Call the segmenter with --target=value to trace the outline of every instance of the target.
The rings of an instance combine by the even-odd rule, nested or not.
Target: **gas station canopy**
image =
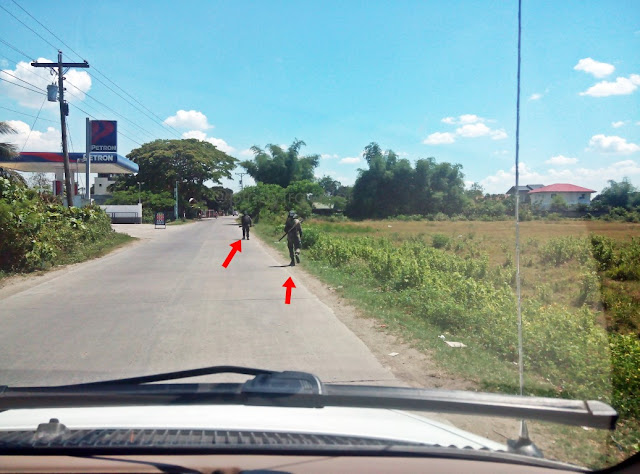
[[[0,161],[0,167],[13,170],[27,172],[48,172],[52,173],[61,168],[64,161],[62,153],[48,152],[24,152],[12,160]],[[120,174],[131,174],[139,172],[138,164],[116,153],[95,152],[91,154],[91,173],[97,173]],[[69,153],[70,172],[79,172],[81,173],[85,171],[86,153]]]

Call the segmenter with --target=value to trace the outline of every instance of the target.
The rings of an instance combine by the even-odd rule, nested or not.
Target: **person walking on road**
[[[287,219],[285,223],[285,227],[284,231],[287,236],[287,242],[291,261],[290,262],[290,266],[295,266],[296,261],[300,264],[300,254],[302,234],[302,229],[301,224],[297,217],[297,216],[294,210],[290,211]]]
[[[242,240],[249,240],[250,228],[252,225],[252,221],[251,217],[248,213],[244,212],[241,218],[241,223],[243,236]]]

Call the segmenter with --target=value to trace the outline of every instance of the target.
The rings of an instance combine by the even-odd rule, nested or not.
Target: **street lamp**
[[[141,184],[144,184],[144,182],[137,182],[139,189],[139,200],[138,204],[141,204]]]

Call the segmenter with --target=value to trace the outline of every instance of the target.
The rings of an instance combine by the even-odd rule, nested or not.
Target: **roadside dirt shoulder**
[[[348,300],[340,295],[332,288],[304,269],[304,263],[291,269],[306,287],[331,309],[338,318],[357,336],[361,339],[382,365],[390,370],[398,379],[412,387],[471,390],[477,387],[474,383],[463,379],[456,379],[441,369],[437,365],[429,356],[415,349],[408,343],[387,331],[384,325],[375,319],[368,316]],[[277,259],[286,259],[280,253],[264,240],[260,239],[261,244],[267,252]]]

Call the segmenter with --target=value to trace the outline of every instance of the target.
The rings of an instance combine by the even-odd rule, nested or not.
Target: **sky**
[[[125,155],[141,144],[159,138],[195,138],[208,141],[240,160],[252,158],[251,146],[288,145],[298,138],[306,143],[301,153],[321,155],[316,176],[327,175],[351,185],[365,166],[361,150],[372,141],[411,161],[429,157],[462,165],[466,183],[479,182],[488,193],[503,193],[515,183],[517,60],[517,0],[415,1],[127,1],[91,2],[79,1],[0,0],[0,121],[8,121],[20,132],[13,138],[20,151],[60,151],[60,127],[56,103],[45,102],[43,96],[14,84],[45,90],[52,79],[47,70],[29,67],[31,59],[54,61],[60,48],[66,61],[88,60],[91,68],[71,70],[66,74],[71,150],[83,151],[85,114],[118,121],[118,154]],[[612,180],[627,178],[640,185],[640,0],[523,0],[519,159],[521,184],[569,183],[600,191]],[[238,176],[223,185],[239,190]]]

